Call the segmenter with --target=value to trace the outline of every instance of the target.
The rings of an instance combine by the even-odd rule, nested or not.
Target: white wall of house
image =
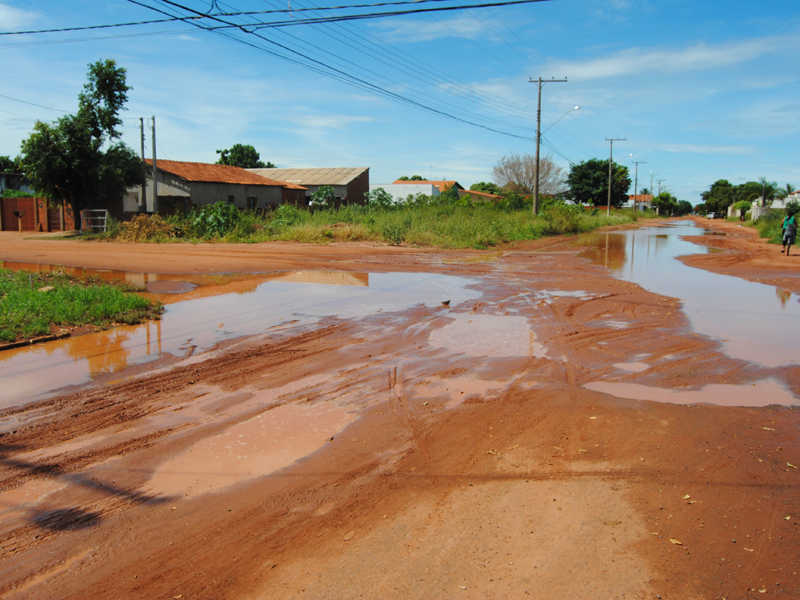
[[[247,198],[256,198],[258,208],[263,208],[269,205],[280,205],[282,200],[282,186],[268,186],[233,184],[209,182],[188,182],[169,173],[158,171],[158,197],[166,196],[191,198],[191,202],[196,206],[202,206],[215,203],[219,201],[229,201],[233,198],[232,204],[240,208],[248,208]],[[134,188],[130,188],[123,199],[123,210],[127,212],[136,212],[141,193],[141,186]],[[153,212],[153,198],[154,188],[152,180],[148,180],[146,191],[147,212]]]
[[[415,196],[419,194],[423,194],[429,196],[440,196],[438,188],[431,184],[369,184],[369,190],[372,191],[378,188],[382,188],[393,197],[395,202],[405,202],[409,195]]]

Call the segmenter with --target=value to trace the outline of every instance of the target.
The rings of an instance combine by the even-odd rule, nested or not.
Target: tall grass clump
[[[787,213],[783,210],[771,210],[754,222],[745,223],[756,228],[761,238],[768,238],[768,243],[777,244],[781,244],[783,235],[782,222]]]
[[[0,269],[0,341],[6,342],[48,334],[53,327],[76,326],[90,324],[101,326],[114,322],[132,324],[151,318],[158,318],[162,306],[122,287],[87,279],[77,279],[61,273],[47,274],[21,272]]]
[[[328,243],[340,241],[368,241],[429,247],[483,249],[511,242],[537,239],[548,236],[584,233],[600,227],[632,222],[639,218],[634,210],[615,210],[609,218],[604,210],[590,209],[551,199],[543,199],[541,214],[533,216],[529,199],[512,195],[497,203],[472,203],[467,199],[443,195],[437,197],[423,196],[410,197],[403,203],[394,203],[381,198],[364,206],[358,205],[310,209],[282,205],[270,210],[242,211],[224,202],[194,210],[185,217],[169,217],[171,226],[188,241],[216,241],[234,243],[249,243],[281,240],[311,243]]]

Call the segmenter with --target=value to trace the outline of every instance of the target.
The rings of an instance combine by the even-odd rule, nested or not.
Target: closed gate
[[[35,231],[35,221],[34,212],[36,209],[36,200],[33,198],[2,198],[2,229],[5,231],[19,231],[21,222],[21,231]]]

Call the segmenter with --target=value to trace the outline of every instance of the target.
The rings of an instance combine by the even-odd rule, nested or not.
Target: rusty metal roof
[[[364,173],[368,171],[370,167],[343,167],[341,168],[280,168],[246,169],[252,173],[264,177],[282,181],[286,181],[304,186],[309,185],[347,185]]]
[[[158,169],[176,176],[187,181],[200,182],[238,184],[245,185],[278,186],[293,189],[307,189],[295,183],[265,178],[239,167],[223,165],[166,160],[157,160]],[[147,164],[152,164],[152,159],[146,159]]]

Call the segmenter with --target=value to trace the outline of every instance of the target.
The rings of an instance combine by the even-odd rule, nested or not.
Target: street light
[[[580,109],[580,106],[574,106],[576,107],[570,109],[565,113],[545,130],[541,135],[543,135],[556,124],[562,119],[572,112],[572,111],[576,111]]]

